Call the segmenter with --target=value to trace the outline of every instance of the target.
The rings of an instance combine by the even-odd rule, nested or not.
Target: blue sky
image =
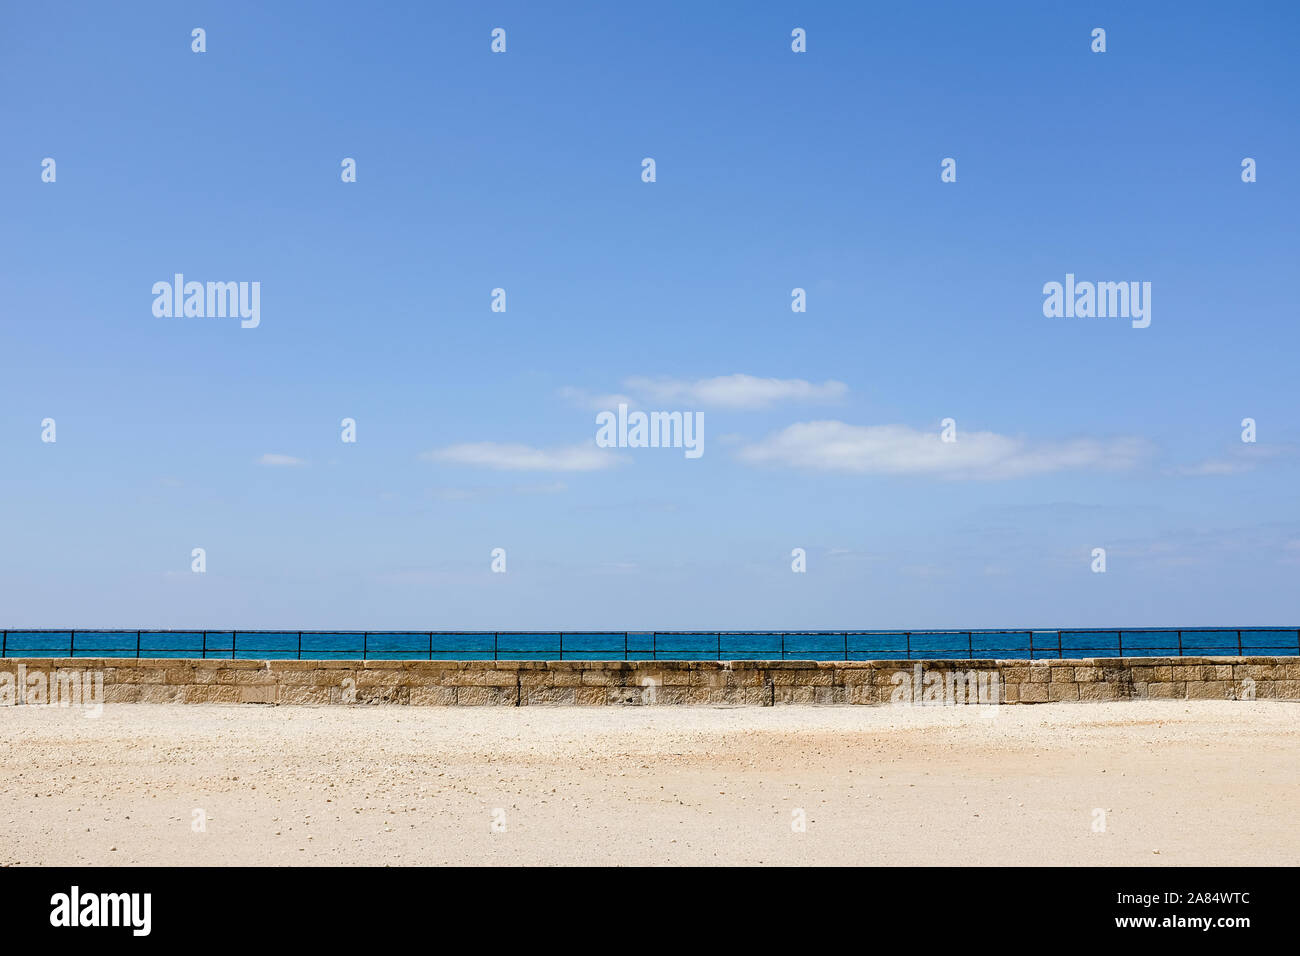
[[[0,290],[2,335],[0,604],[4,626],[390,628],[853,628],[1296,625],[1299,561],[1296,298],[1297,8],[1291,4],[921,4],[892,9],[861,4],[317,4],[293,15],[263,4],[47,4],[6,9],[0,40]],[[595,415],[619,395],[646,409],[704,413],[706,450],[594,449]],[[179,271],[194,281],[260,281],[262,322],[153,316],[151,286]],[[1081,280],[1151,282],[1151,327],[1112,318],[1045,318],[1042,286],[1072,272]],[[943,418],[957,420],[957,443],[937,444]],[[357,159],[357,183],[340,182],[342,158]],[[957,159],[957,183],[940,182],[942,158]],[[340,442],[342,418],[357,419],[357,443]],[[494,547],[507,549],[508,573],[490,572]],[[1258,442],[1240,442],[1242,418],[1257,420]],[[190,52],[192,28],[207,30],[207,53]],[[492,28],[507,30],[507,52],[489,51]],[[190,572],[192,548],[206,549],[207,573]],[[790,311],[792,288],[807,289],[807,312]],[[1242,158],[1257,160],[1258,182],[1241,182]],[[807,550],[807,573],[791,572],[792,548]],[[807,30],[808,52],[790,51],[793,28]],[[1092,28],[1107,30],[1107,52],[1090,51]],[[1091,572],[1094,547],[1107,549],[1107,573]],[[57,181],[41,182],[42,158],[56,159]],[[642,158],[655,158],[657,182],[641,181]],[[44,418],[57,421],[57,442],[40,441]],[[507,312],[489,310],[496,287],[506,289]]]

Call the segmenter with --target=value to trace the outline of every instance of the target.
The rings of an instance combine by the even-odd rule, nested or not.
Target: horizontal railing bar
[[[331,630],[303,630],[302,634],[324,634],[333,635],[392,634],[425,637],[431,635],[480,635],[496,633],[537,635],[588,634],[619,636],[626,632],[594,629],[581,631],[532,630],[478,631],[447,630],[427,631],[395,630],[391,631]],[[627,634],[697,635],[760,634],[776,634],[840,636],[844,634],[887,634],[904,632],[886,629],[871,630],[787,631],[732,630],[728,631],[698,630],[664,631],[630,630]],[[131,628],[75,628],[78,633],[135,633],[138,629],[143,633],[174,634],[202,634],[204,629],[170,628],[136,629]],[[224,630],[217,628],[207,628],[207,634],[297,634],[298,630],[258,629]],[[13,628],[8,633],[46,633],[69,634],[75,629],[65,628]],[[973,633],[1029,633],[1029,629],[976,629]],[[913,633],[966,634],[968,629],[950,630],[917,631]],[[1295,628],[1280,628],[1276,630],[1291,631]]]

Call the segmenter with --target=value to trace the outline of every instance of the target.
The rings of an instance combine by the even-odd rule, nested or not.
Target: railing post
[[[1182,640],[1182,632],[1180,628],[1177,633],[1178,637],[1178,643],[1179,657],[1184,656]],[[1240,654],[1240,648],[1239,651]]]
[[[971,631],[968,631],[968,659],[973,659],[973,635]]]
[[[785,658],[785,638],[786,636],[785,632],[782,632],[781,639],[781,658],[784,662]]]
[[[136,658],[140,660],[141,652],[141,632],[137,630],[137,637]]]
[[[1239,628],[1237,631],[1237,636],[1238,656],[1241,657],[1243,652],[1242,647],[1241,632]]]
[[[848,634],[847,630],[844,634],[844,660],[847,661],[848,659]]]
[[[75,629],[70,632],[69,658],[75,657]]]
[[[202,635],[202,649],[201,653],[202,655],[201,659],[206,659],[206,636],[207,632],[203,630]]]
[[[652,632],[652,659],[657,660],[657,632]]]
[[[721,660],[721,643],[720,632],[716,632],[717,648],[717,655],[716,659],[719,661]]]
[[[625,631],[624,636],[624,651],[625,655],[624,658],[626,662],[628,659],[628,632]]]
[[[298,631],[298,636],[297,659],[300,660],[302,659],[302,632]]]
[[[910,643],[910,631],[905,632],[906,650],[906,655],[908,660],[912,659],[911,658]]]
[[[1117,632],[1118,644],[1119,656],[1121,659],[1124,655],[1123,651],[1122,636],[1122,630]]]
[[[428,632],[428,660],[432,661],[433,643],[433,632]]]
[[[368,659],[368,631],[363,633],[363,660]]]
[[[1062,640],[1061,631],[1058,629],[1057,633],[1058,637],[1058,659],[1062,659],[1063,655]]]
[[[0,643],[0,658],[7,657],[7,629],[3,633],[2,643]]]
[[[563,632],[560,632],[559,637],[559,658],[561,661],[564,659],[563,640]]]
[[[494,632],[494,661],[499,660],[499,632]],[[562,634],[561,636],[561,660],[562,658]]]
[[[1032,660],[1034,659],[1033,637],[1033,632],[1032,629],[1029,633],[1029,659]]]
[[[236,657],[237,639],[238,631],[232,631],[232,639],[231,658],[233,661]]]

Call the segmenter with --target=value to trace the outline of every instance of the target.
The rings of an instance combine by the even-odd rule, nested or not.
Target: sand
[[[973,708],[851,707],[470,708],[109,705],[99,719],[44,706],[0,710],[0,865],[441,864],[1009,864],[1151,865],[1295,864],[1300,852],[1300,703],[1151,701],[999,707],[992,718]]]

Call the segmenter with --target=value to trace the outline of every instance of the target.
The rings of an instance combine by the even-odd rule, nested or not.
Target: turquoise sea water
[[[231,659],[548,660],[571,659],[606,660],[842,660],[990,658],[1017,659],[1203,655],[1300,655],[1300,628],[1194,629],[875,631],[741,631],[519,632],[313,631],[13,630],[0,633],[0,657],[226,658]]]

